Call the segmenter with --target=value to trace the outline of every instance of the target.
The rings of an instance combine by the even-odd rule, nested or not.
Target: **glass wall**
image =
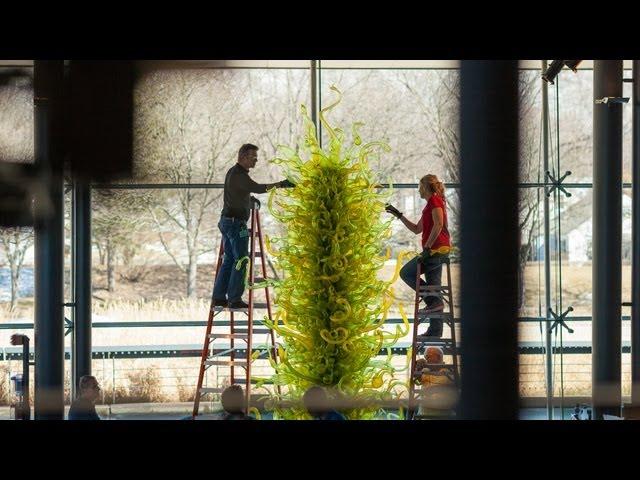
[[[301,103],[311,108],[311,74],[309,66],[247,61],[228,64],[185,62],[140,65],[135,92],[135,178],[117,184],[96,186],[92,191],[93,296],[94,350],[96,357],[110,351],[162,350],[167,353],[201,349],[203,326],[181,326],[172,322],[202,322],[206,320],[219,244],[218,222],[224,176],[236,160],[238,147],[245,142],[260,146],[258,167],[250,173],[258,183],[281,180],[280,168],[267,161],[275,157],[278,145],[295,146],[302,133]],[[549,178],[546,174],[542,136],[542,87],[539,69],[523,68],[520,73],[520,293],[519,297],[520,395],[530,405],[545,407],[547,391],[546,366],[550,355],[554,407],[569,406],[591,395],[591,280],[593,71],[563,72],[549,88]],[[449,64],[368,62],[320,62],[318,106],[323,109],[338,98],[330,88],[334,84],[342,94],[342,102],[327,114],[329,124],[342,127],[349,138],[353,122],[362,122],[359,132],[364,141],[384,141],[392,150],[373,158],[371,164],[382,182],[397,184],[390,201],[411,219],[418,219],[424,204],[417,192],[417,182],[424,173],[436,173],[445,183],[453,245],[459,244],[459,71]],[[94,361],[94,369],[105,389],[105,403],[133,401],[188,401],[192,398],[199,358],[198,357],[118,359],[108,355]],[[0,246],[0,311],[5,325],[33,322],[33,274],[32,231],[20,231],[20,246]],[[0,109],[12,114],[0,119],[0,151],[3,157],[33,162],[33,131],[32,86],[23,79],[0,87]],[[630,301],[631,219],[631,106],[624,106],[623,273],[623,301]],[[418,238],[395,221],[389,245],[393,255],[379,275],[387,279],[395,272],[398,252],[419,248]],[[546,351],[547,268],[550,274],[549,301],[554,315],[573,309],[566,319],[573,333],[558,327],[551,332],[551,351]],[[11,307],[11,254],[26,245],[15,305]],[[452,269],[455,310],[459,312],[459,255],[454,251]],[[266,235],[283,233],[264,207],[263,222]],[[413,292],[399,280],[395,286],[399,298],[410,306]],[[629,353],[623,354],[623,395],[629,395]],[[545,197],[549,203],[549,258],[545,258]],[[623,345],[629,343],[629,321],[623,322]],[[5,346],[13,330],[2,329],[0,338]],[[390,315],[397,321],[401,315],[396,307]],[[625,95],[630,96],[630,84],[624,83]],[[67,224],[67,250],[71,232]],[[6,229],[2,238],[13,238]],[[407,336],[399,344],[409,345]]]

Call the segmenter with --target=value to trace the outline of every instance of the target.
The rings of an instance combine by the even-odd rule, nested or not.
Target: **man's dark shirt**
[[[250,193],[265,193],[267,190],[267,185],[257,183],[250,178],[247,169],[236,163],[226,174],[224,186],[223,208],[221,214],[222,216],[238,218],[245,221],[249,219],[251,207],[251,197]]]
[[[100,420],[99,415],[98,417],[94,403],[80,397],[72,403],[69,411],[68,418],[70,420]]]

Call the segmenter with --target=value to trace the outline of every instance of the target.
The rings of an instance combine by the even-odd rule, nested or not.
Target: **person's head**
[[[433,194],[438,194],[444,198],[444,184],[440,181],[436,175],[431,174],[427,174],[420,179],[419,186],[419,190],[421,198],[427,199]]]
[[[258,147],[252,144],[247,143],[242,145],[239,150],[238,155],[238,159],[237,163],[244,167],[247,170],[252,168],[256,166],[257,160],[257,152],[259,149]]]
[[[96,378],[90,375],[85,375],[80,378],[78,388],[79,386],[79,396],[88,400],[95,401],[99,398],[101,389]]]
[[[224,389],[221,395],[221,401],[223,409],[228,413],[235,414],[244,412],[244,392],[242,386],[235,384]]]
[[[328,403],[328,397],[325,389],[320,386],[311,386],[304,394],[302,398],[304,406],[312,416],[316,416],[330,410]]]
[[[430,346],[426,349],[425,356],[426,362],[429,364],[440,364],[444,363],[444,357],[443,350],[439,347],[434,346]]]

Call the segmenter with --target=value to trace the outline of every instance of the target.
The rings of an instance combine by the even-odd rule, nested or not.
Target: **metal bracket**
[[[553,176],[550,171],[546,171],[546,176],[548,180],[552,183],[552,187],[545,187],[547,197],[549,197],[557,187],[562,193],[564,193],[566,197],[571,197],[572,194],[566,191],[562,184],[562,183],[572,172],[567,170],[564,175],[557,180]]]
[[[567,318],[568,313],[573,311],[573,308],[570,306],[565,312],[558,316],[553,310],[554,309],[549,308],[549,313],[553,316],[555,321],[548,330],[548,333],[551,333],[559,326],[563,327],[567,329],[569,333],[574,333],[574,330],[569,327],[565,322],[566,316]]]
[[[603,98],[595,100],[595,104],[605,104],[608,106],[611,104],[621,104],[628,103],[630,98],[628,97],[603,97]]]
[[[66,337],[72,331],[74,327],[74,323],[72,321],[65,317],[64,319],[65,323],[65,331],[64,336]]]

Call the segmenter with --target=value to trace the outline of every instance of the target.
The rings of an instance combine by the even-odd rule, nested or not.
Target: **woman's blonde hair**
[[[420,179],[420,186],[428,192],[437,194],[444,198],[445,194],[445,190],[443,182],[438,179],[436,175],[431,174],[427,174]]]

